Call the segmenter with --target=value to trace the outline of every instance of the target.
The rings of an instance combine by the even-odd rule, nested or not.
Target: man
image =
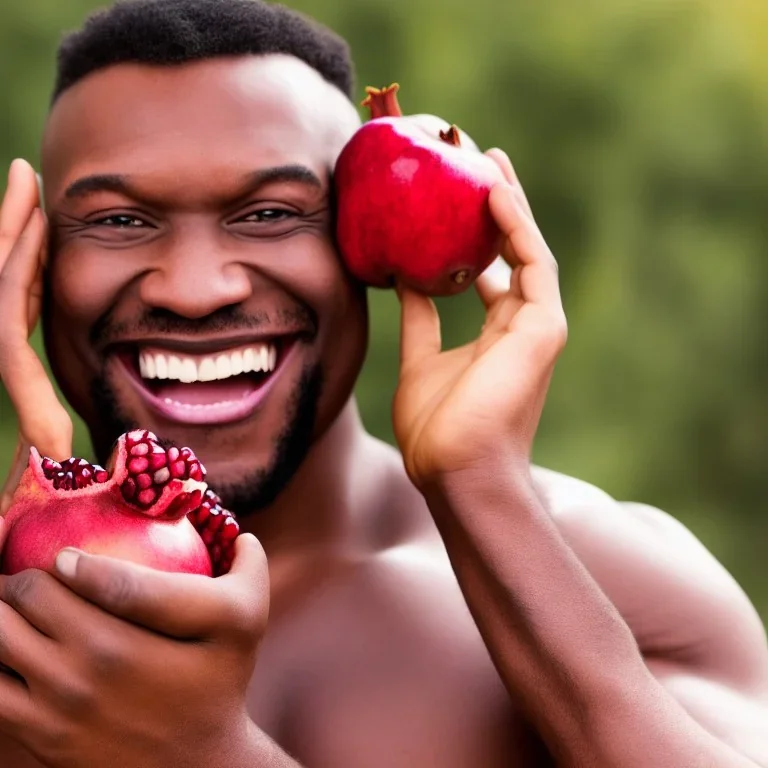
[[[57,382],[88,426],[101,461],[120,432],[137,424],[194,449],[243,527],[231,573],[215,579],[165,573],[64,549],[54,575],[31,571],[0,579],[0,661],[12,671],[0,679],[1,765],[131,768],[293,766],[439,768],[575,765],[620,768],[744,768],[768,765],[768,655],[760,619],[736,584],[686,530],[658,509],[617,502],[585,483],[530,465],[530,453],[548,384],[566,336],[555,265],[504,152],[490,151],[509,180],[493,189],[490,202],[514,276],[489,269],[476,286],[488,316],[478,340],[458,350],[441,351],[438,317],[428,298],[402,290],[401,369],[392,411],[400,454],[365,434],[352,395],[367,339],[365,293],[341,268],[332,240],[331,174],[336,156],[358,125],[346,47],[336,36],[277,6],[253,0],[142,0],[109,9],[64,42],[43,149],[45,223],[33,170],[24,160],[13,163],[0,217],[0,374],[18,411],[21,435],[9,493],[31,443],[59,460],[70,453],[71,425],[27,340],[41,307],[47,348]],[[158,380],[140,358],[202,361],[259,344],[275,357],[270,371],[211,382]]]

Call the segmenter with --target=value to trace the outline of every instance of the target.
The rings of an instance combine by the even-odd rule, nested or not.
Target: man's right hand
[[[0,348],[0,379],[7,391],[18,417],[19,433],[13,463],[0,497],[0,514],[4,514],[28,460],[29,448],[33,444],[41,453],[57,460],[67,459],[71,454],[73,426],[68,413],[59,400],[42,362],[30,344],[29,339],[39,320],[43,293],[43,277],[47,254],[47,221],[41,208],[39,184],[34,169],[25,160],[15,160],[11,165],[6,192],[0,207]]]

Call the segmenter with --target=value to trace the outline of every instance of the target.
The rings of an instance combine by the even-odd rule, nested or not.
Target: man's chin
[[[311,446],[322,385],[322,370],[317,364],[305,368],[281,415],[283,427],[268,430],[261,427],[258,413],[241,422],[218,425],[204,425],[180,423],[161,418],[141,403],[133,407],[125,406],[105,378],[94,382],[91,393],[99,418],[97,423],[90,425],[92,441],[98,460],[102,463],[106,462],[116,439],[123,433],[139,428],[153,431],[160,440],[191,448],[208,468],[207,482],[229,509],[238,515],[246,515],[264,509],[274,501],[299,468]],[[274,435],[265,444],[265,433]]]

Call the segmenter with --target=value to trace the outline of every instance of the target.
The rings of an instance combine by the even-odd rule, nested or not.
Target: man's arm
[[[621,507],[596,490],[592,495],[568,487],[555,499],[546,497],[530,476],[517,476],[494,466],[446,477],[424,490],[469,608],[510,695],[519,702],[560,765],[586,765],[609,768],[751,768],[768,765],[768,651],[759,619],[734,582],[702,547],[676,527],[649,522],[650,513]]]

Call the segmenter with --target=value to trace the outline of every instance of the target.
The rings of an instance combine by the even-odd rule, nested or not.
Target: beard
[[[323,378],[320,363],[315,363],[306,367],[290,400],[287,425],[275,441],[272,461],[268,466],[255,468],[236,481],[215,484],[216,491],[222,500],[223,505],[239,518],[244,518],[257,513],[270,506],[288,484],[302,464],[311,446],[322,388]],[[113,445],[120,435],[142,427],[123,413],[115,395],[105,377],[101,376],[91,385],[91,395],[100,415],[99,433],[109,438],[94,445],[98,460],[103,464],[107,461]]]

